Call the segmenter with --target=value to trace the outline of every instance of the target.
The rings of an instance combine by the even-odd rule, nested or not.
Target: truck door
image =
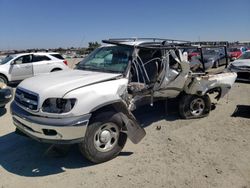
[[[11,81],[17,81],[25,79],[33,76],[33,67],[31,62],[32,58],[32,55],[24,55],[15,59],[12,63],[9,70],[11,77]]]

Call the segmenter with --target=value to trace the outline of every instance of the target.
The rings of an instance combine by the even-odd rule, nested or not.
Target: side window
[[[49,54],[52,56],[57,58],[61,60],[65,60],[64,59],[60,54]]]
[[[146,50],[142,49],[139,51],[139,55],[141,59],[143,62],[144,63],[145,63],[150,60],[153,59],[152,51],[153,52],[152,50]]]
[[[157,50],[146,50],[142,49],[139,51],[139,55],[141,59],[143,62],[144,63],[145,63],[151,60],[152,59],[157,58],[161,58],[161,51]]]
[[[45,61],[52,60],[50,58],[44,55],[33,55],[33,62]]]
[[[31,61],[31,55],[26,55],[22,56],[18,58],[14,61],[16,65],[17,64],[21,64],[30,63]]]

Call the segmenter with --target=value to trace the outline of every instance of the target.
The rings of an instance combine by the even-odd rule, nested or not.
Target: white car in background
[[[232,62],[229,66],[229,70],[233,72],[236,72],[238,76],[237,75],[237,80],[248,81],[250,81],[250,50],[244,52],[239,58]]]
[[[6,57],[4,56],[0,56],[0,62]]]
[[[46,73],[62,70],[68,69],[67,62],[59,53],[51,52],[37,52],[33,53],[25,53],[19,54],[9,55],[0,61],[0,82],[2,82],[6,84],[15,82],[19,82],[27,78],[41,74]]]

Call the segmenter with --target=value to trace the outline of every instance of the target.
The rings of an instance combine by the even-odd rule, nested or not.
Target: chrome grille
[[[31,110],[35,110],[34,111],[38,109],[38,95],[32,92],[18,88],[17,87],[15,97],[15,101],[20,105]]]

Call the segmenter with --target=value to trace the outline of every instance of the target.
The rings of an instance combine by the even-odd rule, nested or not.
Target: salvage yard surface
[[[164,103],[157,102],[154,107],[147,106],[142,108],[136,112],[137,117],[141,123],[145,128],[147,135],[139,144],[135,145],[128,141],[120,155],[116,158],[110,161],[100,164],[93,164],[84,159],[75,145],[71,146],[66,156],[61,156],[51,150],[47,151],[50,145],[39,143],[30,139],[14,134],[15,127],[12,122],[8,103],[6,110],[0,110],[0,188],[17,187],[193,187],[227,187],[236,187],[243,188],[250,187],[250,87],[250,83],[235,83],[232,89],[226,97],[219,102],[214,110],[212,110],[209,116],[201,119],[184,120],[180,119],[176,110],[174,104],[170,105],[168,114],[165,113]]]

